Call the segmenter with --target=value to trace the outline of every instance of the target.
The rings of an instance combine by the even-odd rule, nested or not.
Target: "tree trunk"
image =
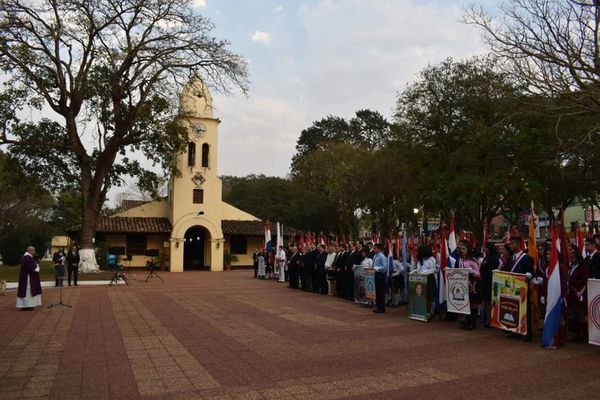
[[[99,268],[95,255],[94,244],[94,240],[98,218],[100,211],[100,188],[95,188],[91,176],[90,167],[82,167],[82,221],[80,234],[81,246],[80,254],[81,260],[81,272],[98,272]]]

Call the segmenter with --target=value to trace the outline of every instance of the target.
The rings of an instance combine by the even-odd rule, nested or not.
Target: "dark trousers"
[[[343,271],[339,270],[338,269],[335,273],[336,291],[335,295],[338,297],[345,297],[344,294],[345,289],[344,284],[344,275]]]
[[[318,268],[315,272],[314,278],[313,281],[313,292],[321,294],[327,294],[328,292],[328,285],[326,271],[323,269]]]
[[[71,284],[71,280],[73,277],[73,281],[75,285],[77,285],[78,275],[78,265],[68,266],[68,283],[69,287]]]
[[[291,288],[298,289],[299,287],[299,276],[297,268],[294,266],[290,265],[288,269],[289,277],[289,287]]]
[[[344,297],[349,300],[354,300],[354,271],[351,270],[344,273],[345,275],[345,279],[344,283],[345,289],[345,295]]]
[[[55,267],[55,286],[63,286],[65,274],[65,267],[63,266],[58,266],[60,267]]]
[[[258,274],[258,264],[256,263],[254,263],[254,278],[257,278]]]
[[[320,275],[318,270],[313,270],[311,282],[312,292],[315,293],[319,293],[320,291]]]
[[[386,280],[386,273],[376,272],[375,274],[376,296],[376,304],[377,310],[385,312],[385,302]]]

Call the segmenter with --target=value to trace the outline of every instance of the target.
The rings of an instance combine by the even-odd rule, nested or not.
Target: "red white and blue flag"
[[[269,253],[271,252],[272,248],[271,230],[271,226],[269,222],[267,222],[265,226],[265,250]]]
[[[448,244],[446,240],[445,229],[442,225],[441,232],[440,257],[439,280],[438,278],[439,283],[438,288],[439,288],[438,297],[438,303],[441,304],[445,303],[447,299],[446,299],[445,276],[446,271],[445,271],[448,266],[448,261],[449,253]]]
[[[562,300],[559,259],[558,253],[560,244],[557,229],[553,226],[551,234],[551,238],[552,242],[551,247],[550,261],[547,273],[548,279],[548,283],[546,303],[547,307],[544,322],[542,337],[542,343],[544,347],[549,348],[554,347],[554,337],[558,332],[560,327],[561,317]]]
[[[454,214],[452,214],[451,219],[449,230],[448,245],[450,252],[451,253],[456,252],[455,251],[457,247],[457,243],[455,231],[455,225]]]

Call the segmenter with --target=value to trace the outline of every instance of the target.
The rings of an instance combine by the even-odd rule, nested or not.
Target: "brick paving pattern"
[[[29,313],[14,309],[16,292],[12,291],[0,298],[0,399],[307,399],[520,399],[600,399],[600,381],[596,378],[600,363],[600,347],[572,343],[557,351],[544,350],[538,345],[513,339],[496,330],[481,329],[471,332],[458,329],[456,323],[435,321],[424,323],[408,320],[405,308],[394,309],[383,315],[377,315],[362,307],[336,298],[286,289],[285,284],[254,280],[246,270],[237,272],[162,274],[166,281],[153,280],[144,284],[141,276],[129,286],[70,287],[64,289],[65,303],[73,305],[72,309],[48,309],[44,307],[58,300],[57,289],[46,289],[43,294],[44,308]]]

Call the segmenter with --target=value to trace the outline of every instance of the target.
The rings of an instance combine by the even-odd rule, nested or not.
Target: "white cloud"
[[[256,30],[251,36],[252,40],[255,42],[268,44],[271,40],[271,35],[267,32],[260,31]]]
[[[281,13],[283,10],[283,6],[281,5],[279,5],[275,7],[274,12],[279,13]]]
[[[416,79],[418,72],[430,64],[434,64],[447,57],[462,59],[486,51],[478,31],[461,22],[462,8],[457,4],[443,4],[410,0],[383,0],[366,2],[361,0],[333,1],[324,0],[305,4],[299,15],[307,37],[304,58],[307,62],[304,75],[307,91],[307,102],[314,105],[311,115],[314,119],[329,114],[349,116],[362,107],[375,109],[389,116],[394,105],[397,92]]]
[[[206,0],[194,0],[193,5],[193,7],[200,8],[204,8],[208,5],[207,4]]]

